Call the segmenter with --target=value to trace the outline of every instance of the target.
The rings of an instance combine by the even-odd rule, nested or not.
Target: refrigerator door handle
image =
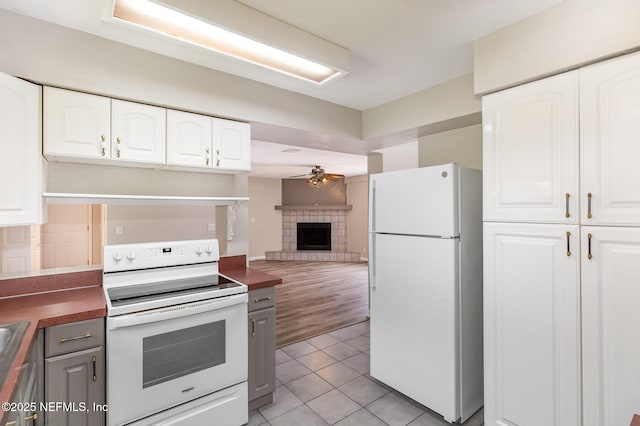
[[[370,242],[370,251],[369,255],[372,260],[369,264],[370,268],[370,288],[375,289],[376,287],[376,266],[377,262],[376,255],[376,234],[369,234]]]
[[[371,223],[370,222],[371,231],[375,233],[376,227],[376,180],[372,178],[371,183],[371,215],[370,219]]]

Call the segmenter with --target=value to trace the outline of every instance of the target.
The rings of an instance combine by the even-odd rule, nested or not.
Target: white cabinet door
[[[249,171],[251,168],[250,137],[250,124],[228,120],[219,119],[213,118],[213,143],[215,151],[215,168],[234,170],[240,170]]]
[[[72,91],[48,87],[44,87],[43,114],[44,136],[44,153],[48,158],[63,157],[78,157],[86,159],[110,158],[110,130],[111,102],[109,98]]]
[[[578,73],[576,71],[559,75],[483,97],[483,190],[484,196],[483,215],[484,221],[500,221],[578,223]]]
[[[626,425],[630,423],[634,413],[640,413],[640,335],[638,331],[640,326],[640,229],[633,228],[595,227],[583,226],[582,231],[582,312],[583,353],[583,392],[584,426]]]
[[[207,116],[196,114],[172,110],[167,110],[167,164],[174,165],[208,168],[213,168],[212,153],[212,118]]]
[[[43,162],[41,154],[41,87],[5,74],[0,73],[0,116],[2,121],[0,127],[0,226],[35,224],[42,221],[42,210]]]
[[[581,424],[580,375],[580,273],[579,226],[555,224],[549,225],[484,223],[484,328],[485,426],[576,426]]]
[[[635,54],[584,68],[580,72],[581,136],[581,193],[582,199],[581,218],[583,224],[626,225],[640,225],[640,167],[638,163],[640,156],[640,54]]]
[[[118,161],[128,161],[161,164],[165,163],[166,154],[165,150],[166,132],[166,109],[158,107],[113,99],[112,104],[112,146],[111,159]]]

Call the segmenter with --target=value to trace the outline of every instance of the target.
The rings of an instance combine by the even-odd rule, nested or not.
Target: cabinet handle
[[[116,157],[120,158],[120,144],[121,140],[118,136],[116,139],[117,146],[116,147]]]
[[[254,303],[258,303],[260,302],[267,301],[271,300],[271,297],[266,297],[264,298],[258,299],[254,299]]]
[[[570,240],[571,232],[567,231],[566,233],[567,249],[567,256],[571,256],[570,244]]]
[[[4,424],[4,426],[13,426],[17,424],[17,421],[15,420],[13,421],[11,421]]]
[[[587,195],[588,201],[588,207],[587,218],[591,219],[592,217],[592,193],[589,192]]]
[[[219,167],[220,165],[220,149],[216,149],[216,158],[217,156],[216,163],[216,167]]]
[[[103,156],[103,158],[106,154],[106,150],[105,139],[106,139],[105,135],[101,135],[101,156]]]
[[[565,196],[566,201],[565,202],[566,207],[565,210],[566,210],[565,217],[568,218],[571,216],[569,210],[569,205],[570,193],[566,193]]]
[[[30,420],[34,422],[35,425],[35,422],[38,418],[38,414],[36,413],[32,415],[24,418],[25,421],[29,421]],[[10,423],[5,424],[8,425],[10,425]]]
[[[92,336],[93,335],[89,332],[86,333],[86,334],[82,336],[78,336],[69,338],[63,337],[59,339],[59,343],[63,343],[77,340],[91,338]]]
[[[252,336],[255,336],[256,332],[255,334],[255,319],[253,318],[251,318],[252,326]]]
[[[588,236],[588,259],[592,259],[592,249],[591,245],[592,235],[591,233],[588,233],[587,238]]]
[[[206,155],[206,162],[205,162],[207,166],[210,164],[210,149],[208,147],[205,149]]]
[[[92,357],[93,373],[93,380],[94,382],[97,381],[96,368],[96,356],[94,356]]]

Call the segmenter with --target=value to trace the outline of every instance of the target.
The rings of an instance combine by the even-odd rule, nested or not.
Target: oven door
[[[125,424],[247,380],[247,293],[107,318],[107,384],[108,422],[109,426]]]

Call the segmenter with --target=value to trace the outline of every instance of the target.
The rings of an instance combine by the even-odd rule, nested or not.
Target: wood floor
[[[250,262],[250,267],[283,278],[283,284],[276,286],[276,346],[280,347],[363,321],[368,317],[368,267],[366,262],[325,262],[256,260]]]

